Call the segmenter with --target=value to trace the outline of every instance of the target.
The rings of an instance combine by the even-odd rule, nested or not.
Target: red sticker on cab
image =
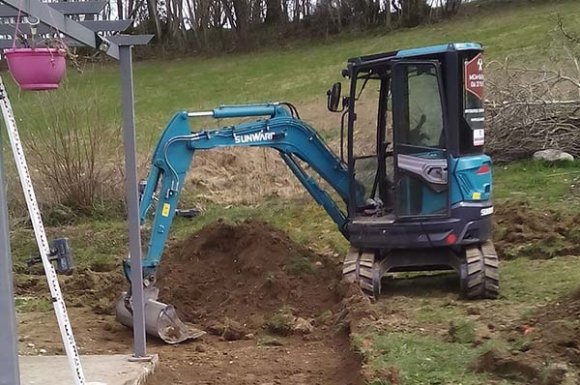
[[[465,89],[469,92],[476,96],[480,99],[483,99],[484,85],[483,61],[483,57],[481,53],[469,61],[465,63],[465,81]]]

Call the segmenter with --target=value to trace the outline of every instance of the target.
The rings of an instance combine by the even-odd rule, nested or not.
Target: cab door
[[[419,218],[442,217],[449,215],[449,197],[448,156],[445,123],[444,97],[439,64],[433,61],[399,61],[392,65],[393,140],[394,144],[395,174],[395,212],[398,218]]]

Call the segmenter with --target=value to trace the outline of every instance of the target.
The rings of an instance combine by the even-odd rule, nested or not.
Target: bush
[[[21,110],[15,112],[19,122],[19,128],[36,191],[47,224],[57,224],[70,223],[71,219],[81,216],[103,216],[107,217],[123,215],[125,211],[123,195],[124,190],[120,124],[116,114],[106,113],[101,106],[99,98],[102,94],[98,88],[87,86],[82,88],[84,92],[66,86],[56,92],[35,94],[21,104],[35,106],[33,115]]]

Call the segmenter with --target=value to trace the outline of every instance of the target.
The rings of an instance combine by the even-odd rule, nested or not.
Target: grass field
[[[576,211],[580,202],[580,168],[577,162],[568,165],[562,164],[555,167],[533,161],[525,161],[506,165],[498,165],[494,171],[495,188],[494,193],[494,200],[501,203],[509,200],[527,202],[533,207],[539,209],[551,208],[566,211]]]
[[[312,124],[335,149],[338,141],[339,115],[328,112],[325,107],[325,93],[331,83],[340,79],[340,72],[348,57],[395,49],[453,41],[479,41],[485,46],[488,60],[503,60],[509,56],[517,65],[528,66],[557,65],[565,70],[571,64],[559,57],[563,52],[559,46],[561,38],[556,30],[556,18],[561,16],[568,31],[580,33],[580,20],[572,16],[580,12],[580,3],[573,1],[559,1],[546,3],[503,6],[499,12],[488,6],[479,10],[475,7],[468,13],[446,22],[383,34],[378,31],[333,38],[326,41],[296,42],[280,48],[269,48],[252,54],[183,58],[166,61],[150,60],[135,63],[135,88],[138,147],[140,162],[140,177],[145,177],[147,160],[161,131],[175,112],[182,110],[209,109],[222,104],[261,102],[286,100],[297,106],[304,120]],[[117,65],[86,65],[81,74],[71,69],[61,90],[48,93],[23,93],[16,90],[11,80],[7,80],[22,136],[29,142],[35,137],[40,143],[29,156],[33,169],[41,170],[47,158],[44,147],[55,145],[48,139],[56,126],[60,126],[63,137],[70,138],[91,130],[101,133],[90,138],[99,145],[98,165],[108,169],[118,168],[122,162],[119,75]],[[260,181],[259,185],[266,185],[270,179],[287,186],[290,193],[300,188],[285,170],[284,164],[273,154],[252,150],[233,152],[236,162],[225,170],[216,159],[221,159],[217,151],[200,158],[205,168],[196,168],[192,175],[206,183],[194,194],[202,194],[215,204],[240,203],[224,193],[226,189],[217,179],[233,178],[237,189],[250,190],[249,181]],[[219,127],[228,124],[227,120],[220,121],[202,119],[191,122],[194,129]],[[103,177],[103,184],[110,184],[109,190],[117,190],[123,175],[116,170],[116,178]],[[273,195],[273,189],[257,187],[248,203],[256,203],[260,194]],[[117,212],[98,208],[98,216]],[[274,166],[267,173],[263,172],[270,164]],[[257,166],[261,172],[252,172]],[[41,173],[37,178],[47,178]],[[250,174],[244,181],[243,174]]]
[[[456,41],[474,41],[482,43],[486,49],[488,60],[494,59],[503,60],[509,56],[517,63],[537,66],[549,63],[562,52],[552,50],[557,15],[561,15],[567,28],[573,32],[580,32],[580,20],[574,16],[580,12],[580,3],[573,1],[564,1],[506,7],[499,12],[488,9],[444,23],[398,31],[385,35],[379,31],[331,39],[326,42],[311,42],[295,43],[280,49],[267,49],[262,52],[240,55],[227,55],[208,58],[185,58],[168,61],[151,60],[135,63],[135,87],[137,122],[140,144],[147,146],[175,112],[182,110],[207,109],[222,104],[276,101],[287,100],[306,110],[302,114],[316,126],[330,119],[336,123],[331,128],[335,133],[339,117],[326,112],[324,100],[326,90],[332,82],[340,80],[340,72],[349,57],[404,48]],[[98,96],[101,111],[112,118],[118,117],[120,96],[118,66],[105,66],[85,67],[83,74],[78,74],[71,70],[67,78],[67,85],[72,91],[59,91],[44,95],[12,93],[12,100],[24,125],[33,130],[42,130],[42,122],[36,121],[28,124],[38,109],[46,105],[46,98],[56,98],[64,104]],[[143,147],[141,151],[148,151],[150,147]],[[212,127],[216,122],[205,122]]]
[[[151,150],[160,131],[173,113],[180,110],[207,109],[222,104],[287,100],[297,105],[304,117],[322,130],[325,137],[331,140],[337,136],[338,118],[325,110],[325,93],[330,83],[339,80],[339,73],[348,57],[382,51],[452,41],[478,41],[485,45],[488,60],[503,60],[509,56],[517,63],[535,66],[549,65],[557,50],[554,45],[556,16],[561,15],[568,29],[580,34],[580,1],[562,1],[502,8],[500,12],[487,8],[443,23],[385,34],[378,32],[334,38],[324,42],[304,42],[244,55],[226,55],[208,58],[182,58],[169,61],[149,60],[135,63],[135,81],[137,124],[140,157],[144,159]],[[394,383],[387,380],[389,369],[396,365],[402,384],[489,384],[491,378],[468,370],[469,363],[492,343],[473,344],[479,329],[490,317],[483,316],[475,321],[468,318],[470,305],[451,299],[449,293],[419,279],[417,287],[429,295],[425,298],[415,292],[416,288],[398,284],[381,311],[393,317],[383,325],[376,325],[354,337],[355,343],[367,355],[367,365],[386,376],[377,379],[376,385]],[[97,126],[110,135],[110,147],[119,146],[120,98],[118,68],[113,65],[85,67],[82,75],[70,70],[64,89],[47,94],[19,93],[10,82],[11,97],[23,136],[40,135],[61,116],[66,116],[68,125]],[[249,204],[239,205],[209,200],[204,201],[205,214],[195,219],[176,219],[171,235],[171,242],[185,238],[191,233],[220,218],[231,221],[255,218],[265,220],[289,233],[293,239],[319,252],[340,257],[346,252],[348,245],[326,214],[301,192],[286,199],[255,195]],[[499,301],[482,303],[481,311],[500,315],[498,324],[524,318],[539,306],[554,300],[575,287],[580,279],[580,269],[574,257],[562,256],[546,260],[530,260],[523,258],[502,262],[503,295]],[[576,162],[566,165],[550,165],[528,162],[497,166],[494,171],[494,199],[498,204],[526,201],[537,213],[550,209],[565,213],[580,208],[580,163]],[[118,264],[127,252],[126,222],[118,214],[98,218],[82,217],[66,225],[49,227],[49,238],[65,235],[72,239],[77,266],[102,271]],[[12,227],[12,244],[17,272],[27,272],[25,261],[37,252],[32,232],[25,222]],[[451,323],[462,331],[454,341],[449,341],[446,333]],[[183,201],[185,206],[197,203],[196,191],[186,191]],[[40,308],[35,302],[21,302],[20,311]],[[225,122],[204,121],[197,126],[217,127]],[[516,382],[495,379],[495,384],[511,384]],[[245,188],[232,183],[232,191]],[[42,161],[41,152],[33,158]],[[241,183],[253,183],[250,178]]]

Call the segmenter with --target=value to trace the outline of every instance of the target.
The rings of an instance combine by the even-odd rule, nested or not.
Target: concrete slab
[[[143,385],[148,377],[154,370],[158,364],[158,356],[153,354],[151,362],[129,362],[130,355],[86,355],[81,357],[81,362],[87,384],[100,385]],[[66,356],[19,356],[21,385],[73,385],[74,381],[68,363]]]

